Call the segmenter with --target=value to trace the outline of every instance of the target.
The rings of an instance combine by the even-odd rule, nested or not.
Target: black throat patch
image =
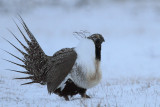
[[[95,47],[96,59],[100,61],[101,59],[101,45],[97,46],[96,44]]]

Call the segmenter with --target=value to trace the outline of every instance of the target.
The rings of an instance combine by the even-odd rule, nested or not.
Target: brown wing
[[[54,63],[52,67],[47,73],[47,85],[48,91],[49,93],[53,93],[55,90],[61,83],[72,69],[73,66],[77,57],[77,55],[73,48],[66,48],[64,49],[63,49],[56,53],[53,57],[53,63]]]

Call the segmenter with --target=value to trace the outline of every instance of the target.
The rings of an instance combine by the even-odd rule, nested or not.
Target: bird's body
[[[24,46],[11,31],[13,35],[23,47],[24,48],[26,52],[24,52],[19,49],[10,42],[7,40],[10,44],[16,48],[24,57],[23,59],[20,58],[6,51],[6,52],[20,60],[25,64],[21,65],[11,61],[7,60],[8,61],[24,68],[28,71],[26,72],[19,71],[15,70],[11,70],[17,72],[29,74],[31,76],[22,78],[16,78],[19,79],[30,79],[33,81],[28,83],[22,84],[24,85],[34,83],[47,84],[48,92],[58,94],[58,95],[63,97],[67,100],[69,100],[68,96],[72,96],[78,94],[79,94],[83,97],[88,98],[90,97],[86,94],[86,90],[95,86],[100,82],[101,78],[101,71],[100,67],[101,55],[101,44],[104,40],[104,38],[99,34],[94,34],[86,38],[83,38],[80,42],[77,47],[73,48],[66,48],[62,49],[57,52],[52,56],[47,56],[43,51],[36,40],[32,33],[31,33],[21,17],[20,17],[22,21],[22,24],[25,30],[31,41],[28,40],[22,32],[18,26],[17,25],[18,28],[28,45],[28,47]]]

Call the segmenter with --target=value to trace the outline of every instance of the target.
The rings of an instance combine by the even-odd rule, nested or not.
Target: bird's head
[[[96,59],[100,61],[101,59],[101,44],[105,41],[102,35],[100,34],[93,34],[87,37],[85,36],[86,37],[81,37],[83,38],[82,40],[78,45],[75,50],[76,50],[76,51],[79,55],[80,56],[84,57],[84,56],[89,55],[88,59],[89,58],[91,57],[89,56],[93,57],[91,56],[95,56]],[[86,61],[85,57],[84,59],[84,61]]]
[[[96,47],[99,48],[100,48],[102,43],[105,42],[105,41],[102,35],[100,34],[93,34],[90,36],[86,38],[93,40],[93,42],[94,42]]]

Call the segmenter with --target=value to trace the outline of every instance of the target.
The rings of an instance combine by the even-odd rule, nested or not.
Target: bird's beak
[[[104,38],[102,42],[105,42]]]
[[[102,43],[105,42],[104,38],[102,38],[101,41]]]

